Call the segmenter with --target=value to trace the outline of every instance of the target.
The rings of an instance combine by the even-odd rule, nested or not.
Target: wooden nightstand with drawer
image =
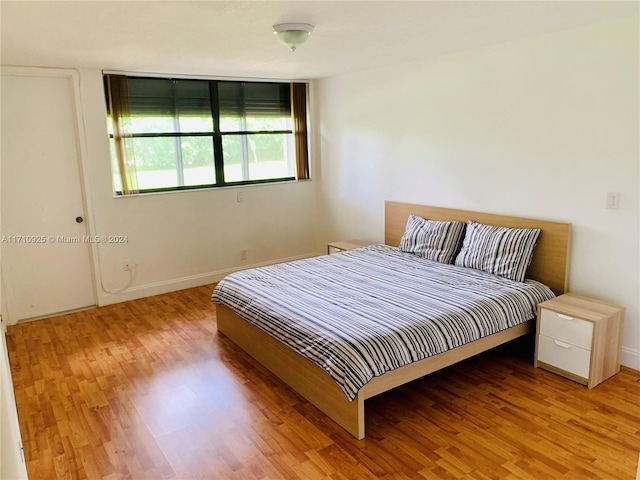
[[[373,243],[360,240],[354,240],[339,241],[335,242],[331,242],[327,244],[327,254],[337,253],[367,246],[371,245]]]
[[[568,293],[539,304],[537,315],[537,333],[534,366],[548,370],[583,384],[590,389],[620,371],[620,361],[625,308],[621,306],[570,293]]]

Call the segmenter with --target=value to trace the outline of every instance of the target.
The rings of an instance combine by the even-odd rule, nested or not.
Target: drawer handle
[[[556,345],[563,348],[568,349],[572,347],[572,345],[554,339],[554,341],[555,345]]]
[[[562,319],[569,321],[573,320],[574,318],[570,316],[558,313],[557,312],[557,316]]]

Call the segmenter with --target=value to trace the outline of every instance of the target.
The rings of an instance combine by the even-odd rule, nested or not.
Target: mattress
[[[517,325],[535,317],[538,303],[554,297],[553,292],[543,284],[532,280],[517,282],[472,269],[430,261],[385,245],[374,245],[350,251],[237,272],[227,276],[213,289],[212,302],[226,305],[242,318],[278,340],[327,372],[351,401],[356,397],[358,390],[373,378],[403,366],[441,353]]]

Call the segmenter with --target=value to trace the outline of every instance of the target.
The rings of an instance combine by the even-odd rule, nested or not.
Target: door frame
[[[87,155],[86,134],[83,113],[79,71],[74,69],[41,67],[7,66],[3,65],[0,72],[1,76],[21,76],[67,78],[71,79],[73,102],[75,136],[80,184],[80,191],[88,236],[96,237],[93,206],[90,193],[90,182],[87,165]],[[89,264],[92,280],[93,306],[98,306],[98,296],[97,287],[100,278],[99,265],[96,261],[98,257],[98,245],[92,241],[89,245]],[[8,320],[8,324],[18,323],[9,317],[4,294],[1,307],[3,317]],[[4,278],[2,277],[0,289],[4,292]],[[66,312],[53,312],[57,314]]]

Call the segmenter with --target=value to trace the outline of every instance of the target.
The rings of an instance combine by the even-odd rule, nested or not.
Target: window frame
[[[110,156],[120,154],[117,147],[114,153],[111,141],[116,139],[115,122],[112,117],[111,92],[108,82],[111,75],[127,78],[169,80],[190,80],[206,82],[209,87],[209,93],[213,131],[187,132],[145,132],[122,135],[123,138],[161,138],[208,137],[213,141],[213,156],[215,175],[215,183],[136,189],[125,192],[124,184],[125,176],[120,170],[124,164],[123,159],[118,161],[118,171],[114,170],[111,160],[110,165],[113,193],[116,198],[129,196],[231,187],[310,180],[309,137],[309,96],[308,81],[298,80],[204,77],[181,75],[146,74],[110,71],[103,71],[103,84],[107,110],[107,121],[114,124],[113,132],[108,132]],[[292,96],[290,102],[292,125],[291,129],[267,130],[243,130],[222,132],[220,126],[220,105],[217,85],[222,82],[233,83],[271,83],[289,86]],[[222,139],[228,136],[237,136],[266,135],[291,135],[293,143],[294,160],[296,171],[294,176],[278,177],[250,180],[226,181],[224,173],[225,162]],[[303,110],[304,118],[295,116],[294,108],[300,108],[301,97],[293,97],[294,86],[303,86],[304,90]],[[184,167],[179,160],[180,154],[176,153],[176,172],[179,179],[177,183],[183,183]],[[118,190],[114,179],[114,175],[120,175],[122,187]],[[299,158],[302,150],[304,158]]]

